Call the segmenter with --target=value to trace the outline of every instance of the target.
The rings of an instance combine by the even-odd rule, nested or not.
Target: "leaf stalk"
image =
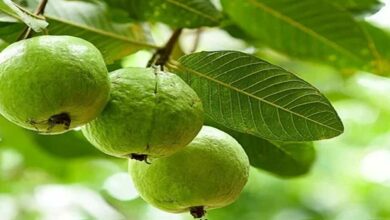
[[[36,9],[34,13],[35,15],[40,16],[38,15],[43,15],[47,4],[48,2],[48,0],[41,0]],[[18,38],[18,41],[23,39],[27,39],[27,38],[31,37],[32,31],[32,29],[30,27],[26,26],[25,28]]]

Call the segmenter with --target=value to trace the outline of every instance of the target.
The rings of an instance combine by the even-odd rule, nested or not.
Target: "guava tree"
[[[147,50],[153,54],[146,62],[145,68],[121,73],[113,72],[111,77],[118,73],[117,86],[122,92],[110,95],[118,98],[112,108],[106,110],[94,121],[82,130],[87,139],[105,153],[119,157],[130,155],[137,160],[146,160],[146,155],[128,151],[126,145],[133,146],[135,142],[145,143],[145,137],[133,136],[135,130],[141,130],[147,137],[154,136],[157,143],[164,142],[172,146],[179,142],[178,149],[192,141],[202,125],[204,110],[204,125],[216,127],[233,137],[244,149],[252,167],[264,170],[281,178],[297,177],[307,173],[315,160],[315,150],[311,142],[333,138],[343,133],[344,127],[332,104],[317,88],[284,67],[268,61],[270,54],[279,53],[294,61],[302,60],[332,67],[347,76],[358,71],[366,71],[382,75],[390,72],[389,33],[364,20],[363,15],[375,12],[382,5],[376,0],[355,1],[323,0],[223,0],[219,1],[201,0],[84,0],[69,1],[65,0],[0,0],[0,49],[9,50],[9,46],[45,35],[66,35],[84,39],[98,48],[109,71],[119,69],[121,60],[141,50]],[[147,116],[151,109],[150,105],[123,110],[122,106],[131,103],[133,99],[122,99],[122,94],[131,92],[135,96],[143,97],[142,86],[158,89],[160,80],[154,77],[152,70],[175,73],[163,88],[175,83],[179,85],[166,90],[164,94],[172,100],[165,107],[152,111],[161,118],[151,118]],[[198,51],[198,42],[206,28],[216,28],[227,32],[233,37],[243,41],[252,49],[250,53],[228,49],[216,51]],[[27,91],[27,87],[0,86],[3,90],[19,89],[17,93],[3,94],[10,112],[17,111],[13,102],[28,103],[27,99],[17,98]],[[156,25],[161,23],[170,28],[171,36],[162,43],[151,35]],[[178,43],[183,31],[191,31],[195,35],[191,51],[183,50]],[[178,129],[191,130],[173,143],[165,140],[173,140],[177,132],[169,137],[167,126],[173,122],[182,123]],[[179,112],[176,118],[168,118],[165,114],[188,105],[195,109],[183,117]],[[111,127],[107,120],[125,121],[129,114],[137,120],[137,125],[131,124]],[[23,119],[19,123],[31,128],[47,129],[47,125]],[[44,116],[63,126],[68,118],[60,114]],[[28,74],[34,63],[21,63],[26,66],[7,65],[14,67],[16,73],[21,69]],[[89,122],[100,113],[102,106],[98,106],[95,114],[79,125]],[[175,149],[156,151],[155,155],[176,153]],[[89,96],[102,96],[102,100],[107,99],[106,94],[95,92]],[[148,164],[135,164],[140,169],[148,170]],[[53,68],[49,61],[39,71]],[[153,175],[148,181],[156,181],[164,177]],[[42,112],[39,108],[29,109],[25,111]],[[129,143],[123,137],[130,137],[133,142]],[[121,84],[124,78],[132,83]],[[142,179],[136,171],[132,176]],[[181,210],[168,205],[166,209]],[[198,98],[203,107],[196,105]],[[14,81],[18,82],[21,77],[15,77]],[[146,81],[135,86],[141,79]],[[32,80],[27,77],[22,82]],[[153,192],[146,197],[154,197]],[[108,88],[103,82],[101,87]],[[39,81],[38,75],[34,80]]]

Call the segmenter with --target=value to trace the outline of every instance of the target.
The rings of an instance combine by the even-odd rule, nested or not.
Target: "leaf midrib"
[[[268,13],[278,18],[295,27],[319,40],[332,47],[336,50],[350,57],[361,61],[365,61],[365,59],[351,52],[347,49],[327,38],[318,33],[309,27],[306,26],[291,18],[286,16],[283,14],[264,4],[259,2],[256,0],[249,0],[255,7],[259,8]],[[370,46],[370,49],[371,53],[375,53],[374,52]]]
[[[117,35],[110,32],[105,31],[101,29],[93,28],[89,26],[83,25],[69,21],[70,20],[64,20],[54,16],[48,15],[44,16],[49,19],[54,20],[58,22],[66,24],[79,28],[84,29],[88,31],[94,32],[104,36],[108,36],[108,37],[127,42],[128,43],[147,48],[156,49],[160,48],[158,46],[142,42],[135,41],[130,39],[123,36]],[[47,27],[50,28],[50,27],[51,26]]]
[[[240,89],[226,83],[210,77],[195,70],[189,68],[176,61],[172,60],[171,59],[167,65],[175,69],[181,69],[192,73],[199,76],[207,79],[223,86],[227,88],[243,94],[258,100],[279,109],[307,120],[324,127],[338,132],[342,132],[343,131],[329,126],[322,123],[306,117],[298,113],[291,111],[290,110],[263,99],[247,92],[240,90]]]
[[[20,17],[14,14],[15,13],[8,12],[10,11],[0,9],[0,11],[9,16],[18,20],[19,21],[21,21]]]

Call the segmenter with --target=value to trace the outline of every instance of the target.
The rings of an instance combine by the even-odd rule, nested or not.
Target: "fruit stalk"
[[[160,66],[163,71],[163,66],[167,63],[170,57],[174,47],[178,40],[181,34],[182,30],[182,28],[179,28],[174,31],[172,35],[168,41],[165,45],[165,46],[159,49],[154,53],[152,57],[149,61],[147,65],[147,67],[150,67],[154,65]]]
[[[43,15],[47,4],[48,2],[48,0],[41,0],[34,13],[36,15]],[[26,27],[18,38],[18,42],[20,40],[29,38],[31,35],[31,33],[32,29],[30,27],[26,26]]]
[[[207,213],[206,212],[203,206],[196,206],[198,207],[194,207],[190,208],[190,213],[193,217],[197,219],[200,218],[205,217],[203,216]]]

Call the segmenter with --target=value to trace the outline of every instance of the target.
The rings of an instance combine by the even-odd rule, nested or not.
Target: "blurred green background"
[[[268,50],[255,50],[241,41],[233,38],[219,29],[203,29],[198,50],[210,50],[233,49],[254,53],[297,74],[320,89],[333,102],[345,125],[345,134],[331,140],[315,142],[317,153],[317,159],[310,173],[300,178],[288,179],[281,179],[258,169],[251,169],[250,179],[238,201],[226,208],[208,211],[208,220],[258,219],[273,220],[381,220],[390,219],[390,79],[363,72],[357,73],[352,76],[341,74],[332,68],[316,64],[292,60]],[[71,220],[88,219],[117,220],[121,219],[176,220],[193,219],[189,214],[169,214],[158,210],[148,205],[138,196],[127,173],[127,161],[116,159],[103,155],[87,142],[77,130],[60,136],[40,136],[11,124],[0,116],[0,220],[26,219]],[[141,51],[126,58],[110,67],[114,69],[123,66],[144,66],[150,57],[150,52]],[[369,19],[390,27],[390,6],[388,5]],[[184,51],[190,51],[196,32],[185,31],[179,43]],[[161,39],[162,43],[169,36],[169,29],[162,25],[155,25],[154,30],[155,39]]]

